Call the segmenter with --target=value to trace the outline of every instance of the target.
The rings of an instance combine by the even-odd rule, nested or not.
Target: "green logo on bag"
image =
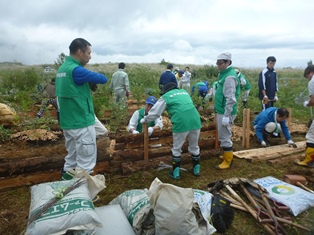
[[[295,193],[295,191],[291,188],[287,186],[279,185],[280,186],[276,186],[272,188],[272,192],[273,192],[280,195],[291,195]]]

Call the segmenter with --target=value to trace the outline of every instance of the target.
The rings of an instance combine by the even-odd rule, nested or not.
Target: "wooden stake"
[[[287,108],[287,109],[289,113],[289,117],[287,119],[287,125],[289,130],[290,130],[292,118],[292,112],[291,108]]]
[[[148,155],[149,139],[148,128],[148,124],[146,123],[143,124],[144,138],[144,160],[148,160]]]
[[[249,148],[250,144],[249,139],[250,141],[250,109],[243,109],[243,122],[242,139],[242,147],[247,148]]]
[[[217,113],[215,113],[214,121],[215,127],[216,125],[215,132],[215,149],[219,149],[220,145],[219,144],[218,135],[217,120]]]

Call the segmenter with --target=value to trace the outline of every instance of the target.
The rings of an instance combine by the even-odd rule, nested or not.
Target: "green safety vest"
[[[58,98],[58,101],[60,113],[60,125],[61,129],[77,129],[86,127],[95,124],[95,119],[94,108],[90,88],[87,82],[80,86],[76,85],[73,80],[72,73],[75,68],[81,65],[77,60],[70,56],[67,56],[64,63],[59,67],[56,77],[56,94]]]
[[[236,88],[236,92],[235,96],[237,101],[240,94],[241,89],[240,88],[240,81],[237,75],[232,66],[229,67],[221,72],[220,73],[218,79],[217,88],[215,96],[215,102],[214,106],[215,110],[218,114],[224,114],[225,110],[224,111],[226,104],[226,100],[223,94],[223,87],[225,80],[228,76],[232,76],[236,78],[238,83]],[[235,115],[237,112],[237,108],[238,102],[236,102],[236,103],[233,107],[233,109],[231,113],[231,115]]]
[[[141,122],[140,124],[140,120],[145,116],[145,108],[142,108],[138,110],[139,114],[139,116],[137,128],[136,130],[141,133],[142,133],[142,130],[143,126]],[[155,121],[150,121],[152,122],[148,122],[148,127],[152,127],[155,126]]]
[[[196,109],[190,96],[184,89],[173,89],[161,96],[166,102],[167,107],[167,111],[171,117],[172,127],[172,132],[177,133],[184,132],[192,130],[200,129],[202,127],[199,113]]]

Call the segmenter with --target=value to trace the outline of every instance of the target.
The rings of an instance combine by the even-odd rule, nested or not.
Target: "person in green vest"
[[[163,86],[162,96],[158,100],[156,103],[148,113],[148,115],[143,117],[140,122],[143,123],[152,121],[159,117],[166,109],[171,118],[173,138],[172,157],[172,164],[173,170],[169,172],[169,176],[174,179],[180,179],[180,168],[182,147],[187,136],[188,140],[188,150],[192,155],[192,162],[193,166],[192,173],[196,176],[200,176],[200,149],[198,143],[200,132],[202,126],[200,116],[194,105],[192,100],[189,94],[186,90],[178,88],[176,83],[169,82]]]
[[[146,99],[145,103],[146,103],[145,107],[142,108],[134,112],[129,122],[127,129],[127,131],[133,134],[143,133],[142,125],[140,121],[144,116],[148,114],[149,110],[154,106],[157,101],[157,100],[154,96],[150,96]],[[155,130],[160,130],[164,127],[163,126],[161,115],[154,120],[148,123],[148,132],[150,136]]]
[[[239,69],[235,69],[236,73],[237,73],[238,77],[240,80],[240,86],[242,95],[242,104],[244,108],[248,108],[247,102],[251,88],[250,82],[248,80],[245,75],[240,72]]]
[[[71,43],[69,47],[70,55],[66,57],[65,61],[60,67],[57,72],[55,84],[56,84],[56,93],[60,116],[60,126],[63,131],[65,141],[65,145],[68,153],[65,159],[65,163],[61,171],[62,177],[67,174],[67,170],[79,167],[91,175],[96,164],[97,156],[95,121],[94,107],[90,87],[90,83],[103,84],[107,82],[108,80],[106,76],[89,70],[84,67],[91,58],[91,44],[83,38],[76,38]]]
[[[229,52],[225,52],[218,55],[216,64],[218,68],[219,72],[218,78],[217,89],[215,95],[215,100],[214,104],[215,112],[217,113],[216,122],[218,133],[218,138],[220,142],[220,146],[223,150],[223,157],[222,155],[223,162],[215,167],[218,169],[228,169],[231,165],[233,158],[233,143],[231,139],[232,135],[232,126],[237,114],[238,98],[240,94],[240,82],[238,77],[235,71],[231,65],[232,64],[231,55]]]

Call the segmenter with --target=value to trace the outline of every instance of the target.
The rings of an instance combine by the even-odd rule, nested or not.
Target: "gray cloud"
[[[174,0],[146,1],[142,0],[128,1],[124,0],[110,1],[89,0],[89,2],[78,0],[44,0],[40,1],[30,0],[1,0],[0,7],[4,11],[0,16],[0,44],[1,56],[0,61],[17,61],[26,64],[35,64],[52,63],[61,52],[68,53],[68,46],[75,37],[82,37],[91,42],[93,51],[91,63],[100,63],[121,61],[130,62],[159,62],[163,59],[181,64],[199,64],[214,63],[217,55],[223,51],[230,51],[233,55],[233,62],[235,66],[258,67],[264,67],[266,57],[274,54],[277,58],[277,65],[283,67],[304,67],[313,54],[313,43],[314,37],[308,24],[311,20],[311,10],[314,6],[313,2],[309,1],[305,4],[301,4],[292,0],[283,1],[279,0],[260,0],[254,1],[244,0],[234,1],[230,0],[222,1],[197,0],[193,2],[185,0]]]

